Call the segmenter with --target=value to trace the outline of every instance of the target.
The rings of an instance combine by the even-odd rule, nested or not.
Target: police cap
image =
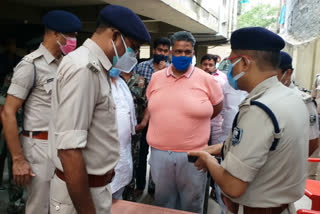
[[[111,5],[103,8],[100,12],[100,17],[101,21],[111,25],[116,28],[122,33],[131,37],[141,42],[150,42],[151,38],[149,33],[146,27],[143,23],[141,19],[135,13],[129,9],[128,8],[116,5]]]
[[[69,12],[61,10],[55,10],[47,13],[43,18],[43,24],[44,24],[46,28],[48,28],[57,32],[65,33],[69,33],[80,32],[82,28],[82,25],[80,19],[75,15]]]
[[[236,50],[248,50],[269,51],[279,51],[284,48],[285,44],[284,40],[281,37],[274,33],[264,28],[260,27],[249,27],[247,28],[242,28],[237,30],[232,33],[231,38],[231,49]]]
[[[280,63],[279,68],[286,70],[287,69],[292,69],[292,60],[291,56],[287,53],[283,51],[281,51],[280,54]]]

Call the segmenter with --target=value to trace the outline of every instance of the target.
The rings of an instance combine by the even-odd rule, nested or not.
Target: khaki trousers
[[[54,168],[49,159],[48,154],[48,144],[47,140],[40,140],[27,137],[20,135],[20,140],[22,144],[23,152],[26,160],[29,164],[33,173],[35,174],[35,177],[32,177],[31,182],[27,187],[28,195],[26,205],[25,214],[44,214],[49,213],[49,203],[50,181],[54,171]]]
[[[67,189],[66,183],[55,175],[51,181],[50,200],[50,214],[77,214],[77,213],[73,205]],[[111,210],[112,196],[109,183],[107,186],[94,188],[90,188],[91,194],[96,210],[96,214],[110,214]]]

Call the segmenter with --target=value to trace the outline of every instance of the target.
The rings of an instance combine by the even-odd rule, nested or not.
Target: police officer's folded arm
[[[85,148],[87,141],[87,134],[92,118],[97,88],[97,85],[92,83],[97,82],[95,74],[93,72],[89,72],[85,69],[78,69],[77,71],[64,73],[62,80],[57,79],[57,88],[59,100],[59,107],[56,114],[55,127],[57,128],[56,133],[56,137],[57,149],[70,149]],[[66,115],[69,119],[65,120]]]
[[[95,105],[95,99],[97,95],[98,87],[95,83],[98,82],[97,75],[93,72],[88,72],[86,68],[73,69],[68,63],[64,63],[64,67],[60,67],[64,74],[58,75],[56,85],[54,89],[57,91],[57,96],[59,99],[59,106],[56,115],[55,127],[57,127],[56,134],[56,143],[58,151],[58,156],[62,164],[66,180],[68,191],[75,207],[78,213],[94,213],[95,210],[88,184],[88,177],[85,163],[83,158],[81,149],[86,147],[88,130],[91,123]],[[66,116],[69,118],[66,120]]]
[[[260,169],[267,161],[270,148],[274,139],[274,127],[268,115],[263,112],[263,110],[255,106],[243,107],[248,108],[247,111],[243,110],[239,117],[237,125],[232,131],[232,135],[228,139],[226,143],[225,158],[221,165],[228,173],[244,182],[252,182]]]
[[[265,163],[267,161],[269,150],[273,141],[273,125],[267,114],[257,107],[253,106],[244,107],[248,111],[242,111],[243,113],[239,115],[237,126],[232,131],[232,135],[229,136],[225,144],[224,151],[225,158],[220,167],[213,157],[205,158],[205,167],[209,170],[210,174],[216,182],[221,188],[224,193],[232,197],[240,197],[245,192],[248,183],[254,179],[259,170]]]

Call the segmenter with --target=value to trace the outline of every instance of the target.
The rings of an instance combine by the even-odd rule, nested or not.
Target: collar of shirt
[[[283,84],[278,81],[278,80],[276,76],[273,76],[265,80],[256,86],[249,94],[246,98],[240,105],[239,107],[243,106],[244,105],[250,104],[250,101],[256,98],[256,97],[260,97],[266,90],[274,86],[275,85],[281,83],[279,84]]]
[[[49,64],[56,60],[56,59],[42,43],[41,42],[39,49],[40,52],[44,57],[47,63]]]
[[[103,51],[93,40],[89,39],[88,39],[84,42],[83,46],[84,46],[89,49],[92,54],[96,55],[96,56],[99,60],[102,65],[106,70],[110,70],[112,66],[112,65],[110,61],[107,57]]]
[[[190,78],[194,71],[194,68],[196,68],[192,65],[190,65],[188,69],[181,77],[183,77],[183,76],[187,78]],[[167,69],[166,72],[166,76],[168,77],[172,76],[172,77],[176,78],[173,73],[172,68],[173,65],[171,63],[170,65]]]

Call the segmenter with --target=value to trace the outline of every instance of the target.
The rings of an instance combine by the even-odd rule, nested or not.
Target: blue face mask
[[[234,78],[232,75],[232,69],[237,63],[241,61],[241,58],[239,59],[234,63],[233,64],[229,61],[231,63],[227,63],[229,64],[227,70],[228,68],[227,75],[228,81],[231,87],[235,89],[235,90],[239,90],[237,82],[237,80],[241,78],[245,73],[246,72],[242,72],[237,75]]]
[[[188,69],[192,61],[192,57],[188,57],[184,56],[174,57],[176,56],[172,55],[172,63],[175,68],[180,71],[184,71]]]
[[[109,72],[111,78],[112,77],[118,77],[120,75],[121,71],[116,68],[113,67]]]

